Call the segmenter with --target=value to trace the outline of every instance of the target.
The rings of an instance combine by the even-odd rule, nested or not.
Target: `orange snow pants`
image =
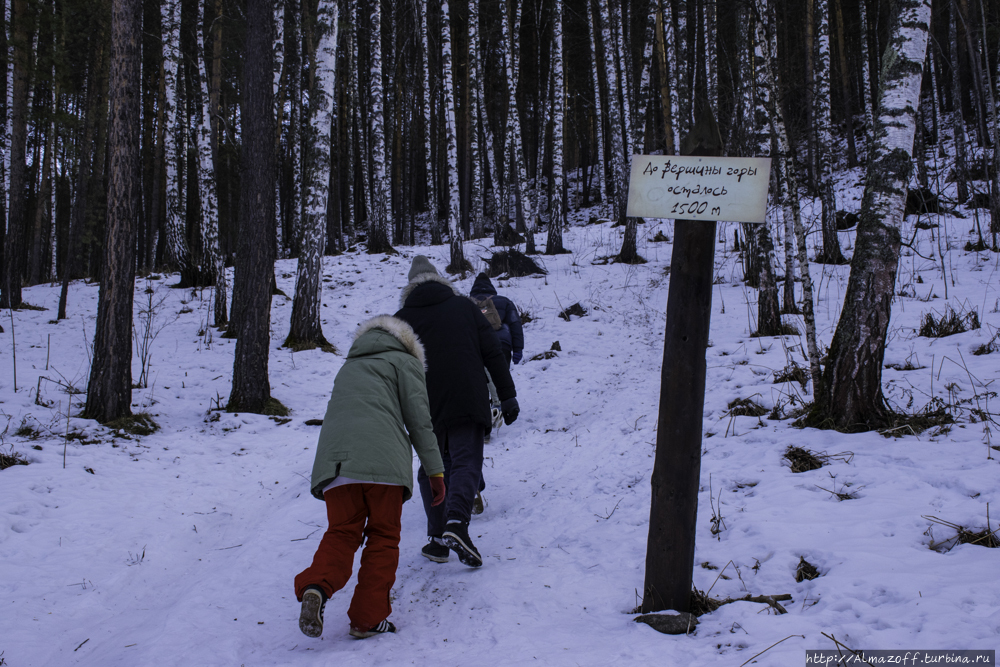
[[[352,628],[367,631],[388,617],[391,612],[389,597],[398,565],[403,486],[355,483],[332,488],[324,494],[327,509],[329,525],[316,552],[311,566],[296,576],[294,581],[296,597],[300,601],[307,586],[319,586],[328,598],[346,585],[351,576],[355,552],[367,540],[362,552],[357,584],[348,613]]]

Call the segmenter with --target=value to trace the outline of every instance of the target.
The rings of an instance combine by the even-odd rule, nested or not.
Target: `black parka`
[[[424,345],[427,367],[426,380],[434,429],[439,434],[456,425],[469,422],[481,424],[488,430],[491,424],[490,405],[485,369],[489,370],[501,401],[516,396],[516,390],[496,333],[478,307],[466,297],[457,293],[448,280],[436,274],[423,273],[416,276],[403,290],[400,301],[402,308],[394,315],[410,324]]]

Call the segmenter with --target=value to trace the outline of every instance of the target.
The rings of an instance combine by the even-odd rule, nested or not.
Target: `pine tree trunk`
[[[96,150],[95,140],[98,124],[98,117],[103,107],[103,93],[99,90],[103,79],[101,72],[106,55],[105,34],[99,29],[92,37],[92,46],[87,77],[81,147],[79,153],[76,176],[76,186],[71,206],[67,245],[58,309],[57,320],[66,319],[69,282],[82,276],[82,238],[87,221],[87,214],[92,196],[89,188],[92,178],[93,157]]]
[[[857,166],[858,162],[857,148],[854,133],[854,102],[850,80],[850,72],[845,44],[845,30],[842,7],[843,0],[826,0],[834,2],[834,17],[836,21],[837,40],[840,71],[841,97],[844,107],[843,112],[845,124],[845,131],[848,149],[848,168],[853,168]]]
[[[655,15],[647,9],[646,25],[640,83],[637,87],[639,92],[635,111],[632,115],[630,132],[631,136],[629,154],[645,153],[644,141],[648,104],[647,92],[649,88],[650,73],[652,62],[652,53],[654,38]],[[633,264],[644,263],[645,259],[638,254],[637,245],[637,230],[638,218],[632,217],[625,217],[626,226],[621,249],[615,261],[623,263]],[[627,178],[628,170],[622,175],[623,184]],[[627,191],[623,196],[627,198]]]
[[[758,293],[757,336],[777,336],[783,334],[782,322],[774,269],[776,259],[774,246],[770,233],[769,223],[755,225],[753,248],[757,256],[756,261],[759,267],[758,278]]]
[[[156,264],[156,240],[159,234],[165,233],[164,224],[163,183],[166,155],[165,147],[167,131],[168,117],[166,111],[166,90],[167,70],[166,55],[162,45],[166,34],[163,26],[161,9],[157,6],[156,11],[161,12],[160,33],[155,57],[159,66],[156,100],[155,135],[152,164],[150,207],[145,252],[149,268]]]
[[[134,285],[136,225],[141,209],[141,167],[139,134],[140,122],[141,66],[139,43],[141,36],[141,0],[112,0],[111,71],[110,75],[111,101],[108,146],[110,156],[107,223],[105,235],[103,268],[95,329],[94,350],[85,413],[87,417],[105,423],[131,414],[132,363],[132,328]]]
[[[881,377],[901,242],[900,228],[903,218],[907,187],[912,169],[911,156],[931,12],[931,0],[908,0],[899,3],[890,46],[886,51],[880,84],[882,92],[874,143],[870,155],[853,259],[844,305],[829,351],[829,361],[825,369],[825,392],[817,406],[816,417],[840,430],[855,431],[876,428],[887,423],[890,417],[882,392]]]
[[[244,60],[244,81],[241,100],[242,142],[240,217],[235,273],[240,314],[235,323],[239,326],[234,360],[233,385],[227,408],[229,411],[263,413],[271,402],[268,374],[271,286],[273,277],[274,245],[261,241],[275,237],[274,187],[275,147],[273,61],[274,20],[270,0],[247,0],[247,21]]]
[[[320,311],[321,305],[322,254],[327,223],[326,218],[328,189],[332,150],[332,112],[335,88],[337,34],[339,13],[337,3],[320,3],[318,15],[303,21],[304,29],[312,34],[306,43],[312,45],[305,55],[310,75],[307,84],[308,101],[306,117],[302,119],[307,125],[308,138],[303,151],[304,196],[306,207],[303,219],[303,235],[298,263],[295,292],[289,334],[284,345],[296,349],[322,347],[332,349],[323,334]]]
[[[56,130],[54,119],[56,113],[57,85],[50,101],[49,117],[45,129],[46,134],[44,156],[41,167],[41,180],[36,199],[33,228],[34,228],[31,251],[29,257],[28,284],[38,284],[46,280],[54,268],[50,260],[56,237],[51,233],[53,212],[51,205],[53,166],[52,154],[54,150]],[[45,267],[48,261],[50,270]]]

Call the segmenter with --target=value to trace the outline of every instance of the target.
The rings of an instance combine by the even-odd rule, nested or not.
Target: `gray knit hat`
[[[408,280],[412,281],[417,276],[421,274],[428,273],[439,275],[437,270],[431,263],[427,257],[422,255],[418,255],[414,257],[408,276]]]

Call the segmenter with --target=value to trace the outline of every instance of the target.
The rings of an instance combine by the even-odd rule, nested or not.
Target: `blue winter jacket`
[[[470,297],[478,302],[490,297],[501,318],[502,326],[497,332],[502,344],[506,349],[515,352],[522,352],[524,345],[523,330],[522,325],[517,309],[511,301],[505,297],[498,295],[496,290],[486,273],[479,273],[470,292]]]

